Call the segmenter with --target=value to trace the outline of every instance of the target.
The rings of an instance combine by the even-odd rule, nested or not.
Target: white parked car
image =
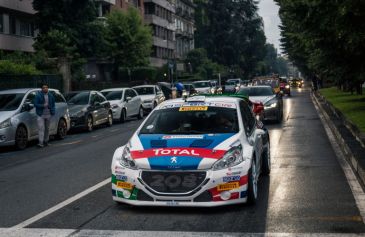
[[[161,89],[156,85],[143,85],[139,86],[133,87],[137,92],[141,98],[142,100],[142,104],[143,108],[145,111],[149,111],[153,110],[156,106],[165,101],[165,97]]]
[[[215,93],[215,89],[210,81],[196,81],[191,84],[193,84],[195,88],[199,95],[200,94],[213,94]]]
[[[41,89],[14,89],[12,90],[8,90],[0,91],[0,146],[5,146],[14,145],[18,149],[25,149],[29,141],[38,139],[38,134],[37,117],[34,106],[33,101],[36,95]],[[53,89],[49,89],[49,93],[53,94],[55,98],[55,103],[56,113],[51,119],[49,131],[49,135],[62,139],[66,136],[67,132],[70,128],[70,119],[68,106],[64,97],[58,90]]]
[[[110,89],[106,89],[100,92],[106,97],[106,99],[110,102],[113,114],[113,119],[121,122],[125,122],[128,117],[137,117],[140,119],[142,119],[144,115],[144,112],[141,98],[135,90],[131,88],[114,88]]]

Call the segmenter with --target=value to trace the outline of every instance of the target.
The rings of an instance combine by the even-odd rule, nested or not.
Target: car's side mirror
[[[31,111],[34,107],[34,105],[30,103],[25,103],[22,108],[22,111]]]
[[[95,106],[100,106],[100,102],[95,101],[93,104]]]
[[[126,97],[126,102],[130,102],[128,101],[132,100],[132,97],[128,97],[130,96]]]

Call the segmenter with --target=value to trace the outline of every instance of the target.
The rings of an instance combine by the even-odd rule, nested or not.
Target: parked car
[[[238,78],[234,78],[236,79],[229,79],[225,82],[231,82],[235,83],[236,86],[241,87],[239,86],[243,85],[243,83],[242,79]]]
[[[0,91],[0,146],[5,146],[14,145],[18,149],[25,149],[27,146],[29,141],[38,139],[38,134],[37,117],[34,106],[33,101],[36,95],[41,89],[14,89],[12,90],[8,90]],[[54,89],[49,89],[49,93],[53,94],[55,98],[56,111],[55,115],[51,118],[49,134],[63,140],[67,133],[70,128],[70,118],[67,104],[65,99],[59,91]]]
[[[283,115],[283,102],[281,93],[277,94],[276,94],[271,87],[272,86],[253,86],[251,87],[243,87],[236,93],[239,94],[244,95],[249,97],[249,100],[255,103],[262,103],[264,106],[264,110],[263,119],[266,120],[274,120],[278,122],[282,121]]]
[[[252,86],[271,86],[272,88],[276,94],[280,93],[280,86],[279,79],[275,77],[266,77],[262,78],[257,78],[253,79],[252,84]]]
[[[83,128],[90,132],[92,131],[95,126],[103,124],[108,124],[106,125],[111,126],[113,122],[112,112],[110,104],[102,94],[96,91],[74,91],[66,94],[66,96],[69,108],[71,120],[71,128]]]
[[[199,94],[214,94],[215,92],[215,90],[210,81],[197,81],[192,83],[194,86],[196,90]]]
[[[144,115],[144,112],[142,104],[142,99],[134,89],[130,88],[114,88],[110,89],[106,89],[101,91],[101,92],[106,98],[110,103],[112,109],[113,119],[117,120],[122,123],[126,121],[127,118],[132,117],[137,117],[138,119],[142,119]]]
[[[159,86],[155,85],[143,85],[139,86],[133,87],[134,90],[136,90],[142,101],[142,106],[145,111],[149,111],[153,110],[156,106],[164,101],[165,101],[165,97],[162,91]]]
[[[185,95],[183,91],[183,97],[189,97],[197,94],[197,90],[195,88],[193,84],[185,84],[184,82]]]
[[[117,148],[114,154],[111,166],[112,180],[112,195],[114,201],[137,206],[172,206],[209,207],[243,203],[247,202],[251,204],[256,203],[260,190],[259,179],[261,175],[269,175],[271,166],[270,159],[270,142],[268,132],[259,127],[248,103],[241,98],[221,96],[195,96],[185,99],[169,100],[156,107],[150,115],[135,132],[127,144]]]
[[[235,81],[227,81],[224,86],[224,93],[235,93],[238,89],[238,87]]]

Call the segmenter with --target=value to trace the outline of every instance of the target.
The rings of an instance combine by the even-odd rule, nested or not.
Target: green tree
[[[132,68],[139,66],[147,66],[152,47],[152,36],[151,29],[143,23],[142,19],[138,11],[133,8],[129,8],[126,12],[118,11],[112,11],[107,17],[106,26],[107,24],[107,40],[111,43],[110,54],[111,58],[113,58],[117,67],[122,66]]]

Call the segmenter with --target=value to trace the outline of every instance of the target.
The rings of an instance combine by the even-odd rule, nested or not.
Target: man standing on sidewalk
[[[49,89],[47,84],[42,84],[42,91],[38,92],[35,98],[34,105],[36,108],[37,120],[39,135],[39,142],[38,147],[42,148],[43,147],[48,145],[49,137],[49,129],[51,117],[55,114],[55,100],[54,96],[50,93],[48,92],[48,88]]]

